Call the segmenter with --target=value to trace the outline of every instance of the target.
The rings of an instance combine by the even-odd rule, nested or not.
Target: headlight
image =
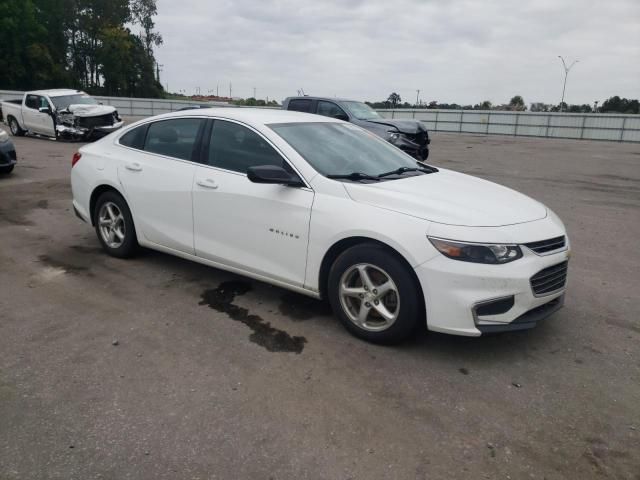
[[[504,264],[518,259],[522,257],[522,252],[519,246],[515,245],[499,244],[491,244],[465,243],[428,237],[433,246],[444,255],[452,259],[469,262],[488,264]]]
[[[4,143],[8,141],[9,140],[9,136],[4,130],[0,130],[0,143]]]
[[[388,135],[387,140],[390,141],[395,141],[399,139],[400,137],[400,133],[397,131],[391,130],[389,130],[387,131]]]

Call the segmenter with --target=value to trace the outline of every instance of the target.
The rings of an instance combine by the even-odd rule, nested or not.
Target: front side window
[[[144,150],[149,152],[185,160],[191,160],[199,130],[204,125],[205,119],[174,119],[155,122],[149,125],[144,146]]]
[[[345,116],[347,116],[342,109],[332,102],[322,101],[318,101],[317,113],[324,116],[334,118]]]
[[[27,97],[25,103],[26,107],[32,109],[37,110],[39,109],[41,104],[41,100],[39,99],[44,98],[37,95],[27,95]]]
[[[347,175],[353,172],[358,172],[373,176],[403,167],[416,167],[416,161],[397,148],[373,134],[350,124],[331,122],[307,122],[301,123],[272,124],[268,126],[289,144],[317,171],[324,175]]]
[[[215,119],[212,131],[210,142],[208,164],[212,166],[246,174],[248,167],[271,165],[286,168],[286,163],[281,155],[259,135],[246,127],[235,123]]]

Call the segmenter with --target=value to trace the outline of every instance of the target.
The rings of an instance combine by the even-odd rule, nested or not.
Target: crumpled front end
[[[397,132],[399,133],[390,132],[390,137],[388,141],[418,160],[427,160],[429,153],[429,146],[430,140],[426,129],[415,133],[411,133]]]
[[[124,125],[124,123],[115,109],[111,112],[100,115],[87,115],[77,114],[68,109],[58,113],[56,119],[56,133],[57,137],[72,140],[89,140],[99,138],[119,129]]]

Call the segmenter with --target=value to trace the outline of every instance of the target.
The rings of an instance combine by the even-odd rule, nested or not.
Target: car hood
[[[427,130],[426,126],[422,123],[418,121],[414,120],[381,119],[377,120],[366,120],[367,123],[379,125],[385,127],[395,127],[399,132],[409,134],[416,134],[423,131]]]
[[[76,104],[74,105],[70,105],[67,109],[68,111],[77,117],[90,117],[99,116],[103,115],[110,114],[116,111],[115,107],[111,106],[96,104],[98,105],[82,104]]]
[[[472,176],[440,168],[438,173],[427,174],[370,184],[344,183],[345,188],[352,199],[359,202],[413,216],[437,223],[460,226],[480,226],[495,227],[535,221],[546,217],[548,211],[544,205],[522,194],[503,186]]]

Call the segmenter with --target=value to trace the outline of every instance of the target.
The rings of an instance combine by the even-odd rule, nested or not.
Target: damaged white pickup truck
[[[124,123],[114,107],[99,104],[96,100],[84,92],[78,90],[62,89],[55,89],[26,92],[22,100],[13,100],[1,102],[1,107],[4,118],[14,136],[21,136],[28,133],[69,140],[89,140],[103,136],[122,127]]]

